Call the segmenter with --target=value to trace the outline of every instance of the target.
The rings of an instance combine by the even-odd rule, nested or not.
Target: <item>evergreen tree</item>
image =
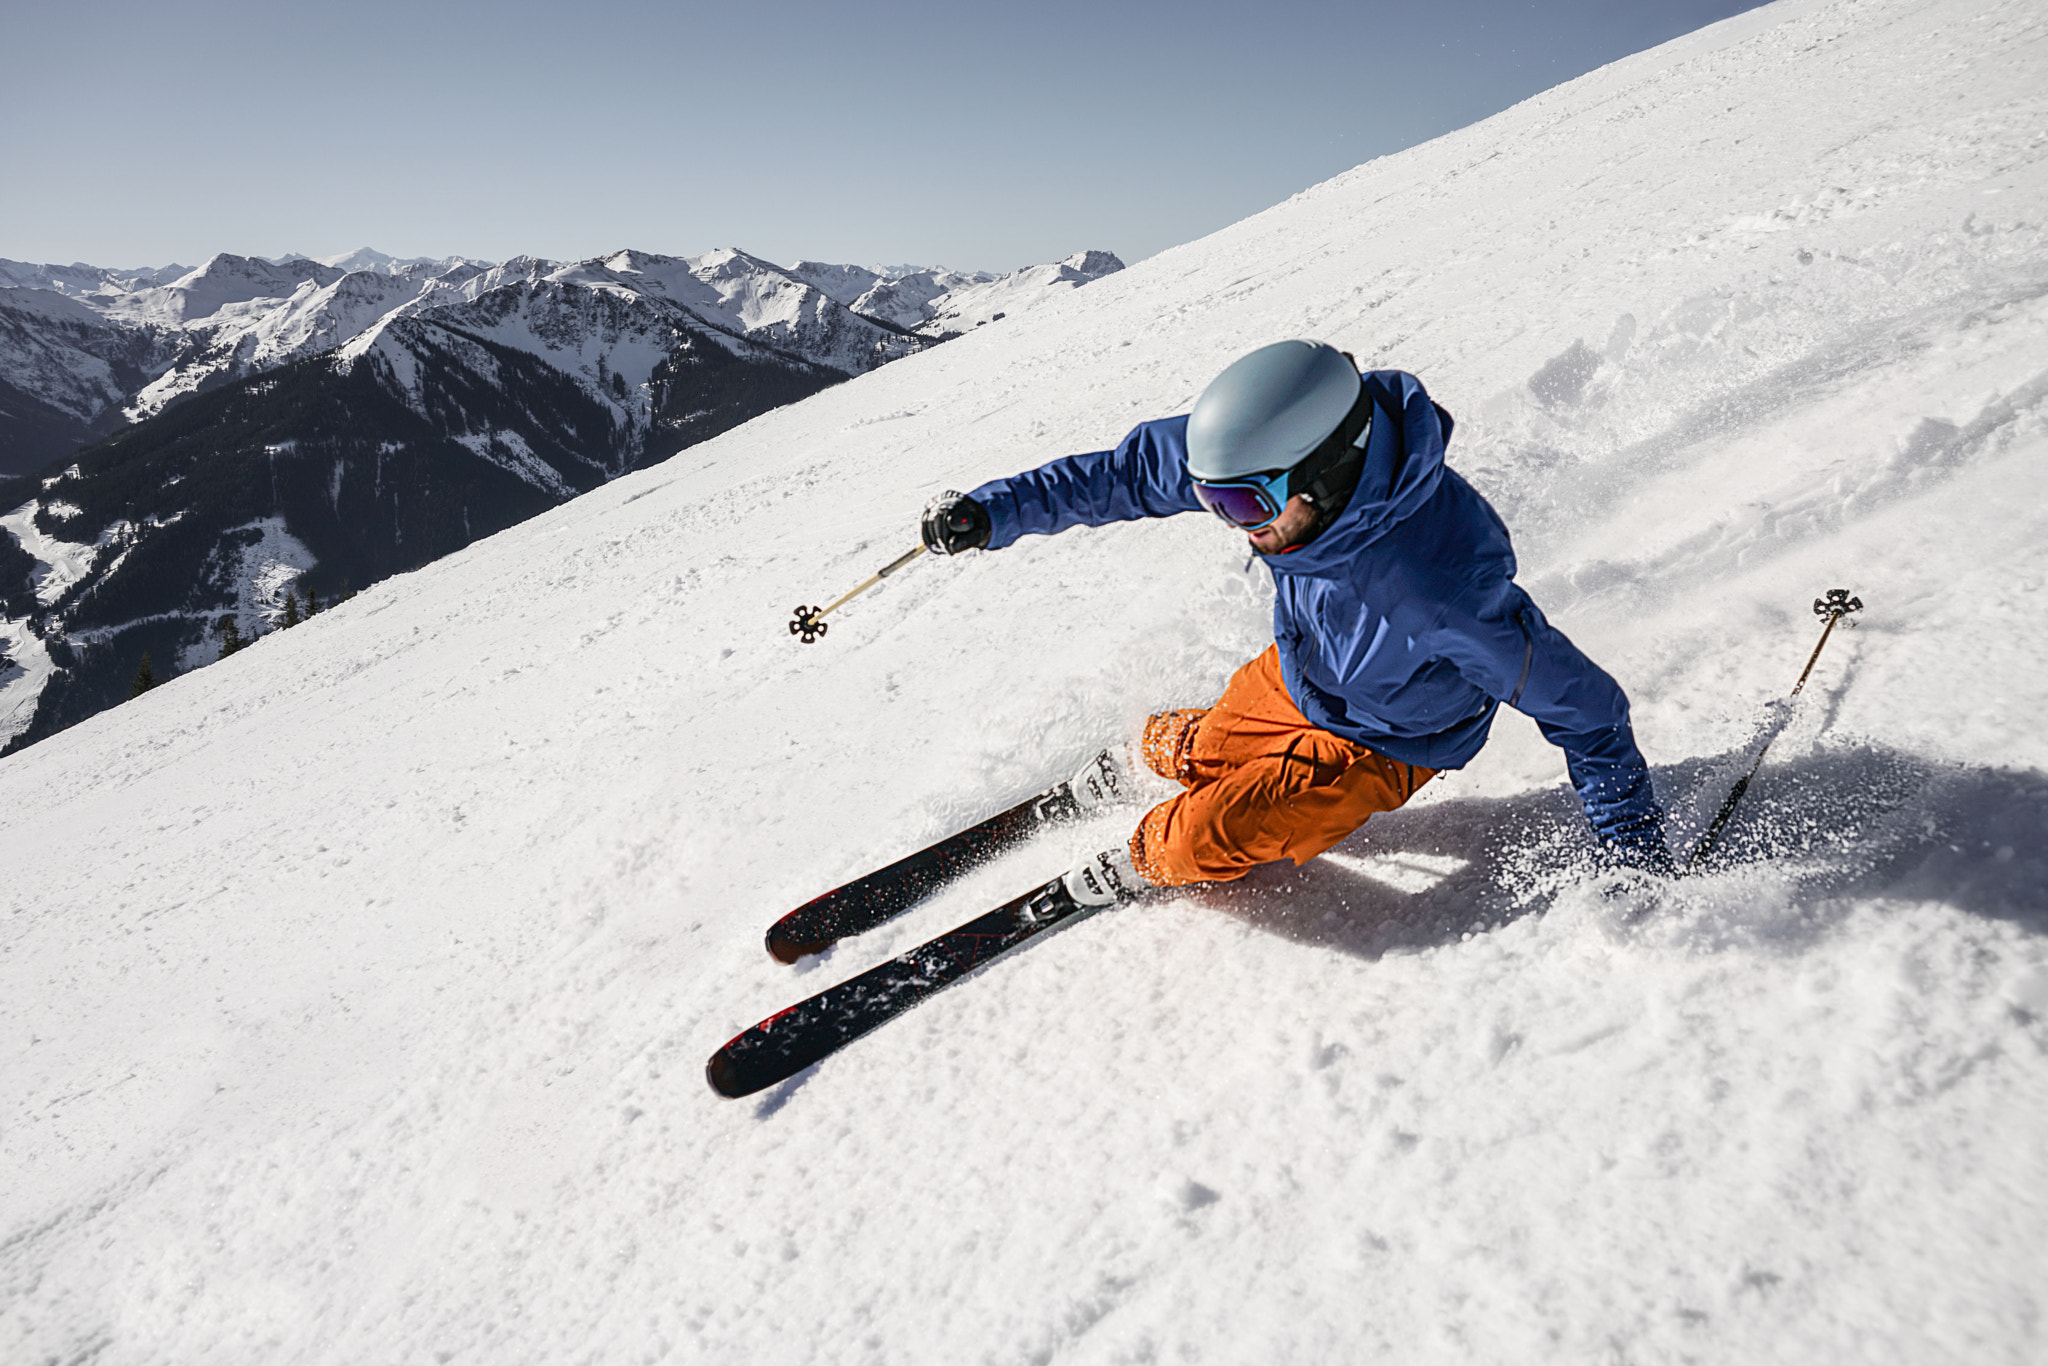
[[[285,629],[298,625],[301,619],[299,604],[296,594],[288,589],[280,622],[280,629]]]
[[[131,685],[131,699],[137,697],[158,685],[149,654],[145,652],[141,657],[138,671]]]
[[[217,624],[216,632],[221,642],[220,657],[224,658],[244,648],[251,642],[241,634],[235,615],[230,614],[222,616]]]
[[[321,610],[321,605],[314,590],[309,585],[305,597],[305,616],[309,618]]]

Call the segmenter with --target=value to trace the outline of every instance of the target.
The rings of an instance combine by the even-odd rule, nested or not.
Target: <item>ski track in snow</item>
[[[2048,23],[2036,5],[1786,0],[1632,58],[984,331],[822,392],[357,598],[0,762],[0,1360],[257,1362],[2040,1361],[2048,1214],[2048,656],[2039,634],[2048,564],[2048,137],[2040,130]],[[1555,750],[1510,714],[1481,758],[1317,861],[1103,915],[1016,956],[760,1098],[722,1103],[702,1083],[703,1058],[740,1027],[985,909],[1127,831],[1138,807],[1012,853],[897,922],[791,971],[766,958],[760,933],[790,905],[1038,788],[1161,706],[1205,704],[1267,637],[1270,588],[1231,535],[1201,517],[1100,529],[912,567],[844,609],[812,648],[782,629],[793,605],[826,601],[908,547],[921,502],[1180,410],[1236,354],[1286,335],[1313,335],[1418,374],[1460,419],[1451,459],[1502,507],[1538,602],[1626,686],[1679,836],[1692,838],[1767,735],[1773,746],[1714,876],[1605,898],[1578,866],[1586,841]],[[1819,631],[1807,602],[1842,585],[1870,606],[1832,641],[1800,703],[1780,704]]]

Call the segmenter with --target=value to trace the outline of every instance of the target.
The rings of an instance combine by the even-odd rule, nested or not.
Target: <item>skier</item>
[[[1411,374],[1389,370],[1360,373],[1346,352],[1299,339],[1266,346],[1232,363],[1202,392],[1190,414],[1140,423],[1112,450],[1059,458],[1032,470],[934,499],[922,517],[923,542],[937,554],[1008,547],[1021,536],[1206,509],[1245,533],[1275,579],[1274,645],[1238,670],[1214,707],[1152,715],[1138,747],[1144,763],[1185,790],[1148,812],[1126,842],[1082,860],[1064,879],[1067,894],[1084,907],[1131,899],[1151,889],[1240,878],[1254,866],[1286,857],[1301,865],[1334,846],[1373,815],[1400,807],[1439,771],[1462,767],[1478,753],[1502,702],[1527,714],[1560,749],[1607,864],[1663,873],[1673,870],[1659,807],[1620,686],[1551,625],[1519,585],[1508,533],[1497,513],[1444,460],[1453,422]],[[1088,806],[1125,784],[1114,755],[1089,764],[1071,786]]]

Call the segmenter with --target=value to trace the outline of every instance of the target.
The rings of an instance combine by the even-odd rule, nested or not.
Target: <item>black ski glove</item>
[[[993,528],[987,509],[974,499],[956,491],[949,491],[936,497],[927,505],[922,518],[921,531],[924,544],[933,553],[948,555],[987,546]]]

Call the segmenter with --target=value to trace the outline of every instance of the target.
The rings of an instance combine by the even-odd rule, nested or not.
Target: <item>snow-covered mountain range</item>
[[[1000,278],[986,272],[966,272],[910,266],[874,268],[850,265],[800,261],[789,267],[791,274],[811,284],[854,311],[914,332],[932,315],[931,303],[957,289],[981,285]]]
[[[881,1366],[1309,1363],[2032,1366],[2048,1357],[2048,587],[2048,28],[2037,0],[1782,0],[1578,79],[1456,134],[1374,162],[1026,314],[816,393],[578,497],[0,762],[0,1361],[102,1366],[818,1362]],[[802,646],[783,624],[909,549],[927,496],[1116,441],[1138,420],[1174,413],[1250,347],[1300,334],[1418,374],[1458,420],[1448,459],[1500,510],[1545,613],[1623,684],[1679,839],[1697,835],[1766,736],[1776,738],[1710,872],[1661,885],[1601,883],[1557,748],[1505,707],[1483,754],[1317,860],[1108,912],[1008,959],[760,1098],[719,1101],[702,1063],[733,1032],[989,908],[1129,832],[1143,805],[1035,841],[961,878],[905,917],[792,970],[763,953],[761,932],[783,910],[1060,778],[1161,707],[1203,707],[1270,637],[1272,586],[1237,535],[1204,515],[1114,525],[906,567]],[[1819,634],[1811,600],[1841,586],[1868,608],[1833,636],[1798,704],[1782,702]]]
[[[355,271],[361,270],[397,274],[411,272],[421,267],[430,267],[437,273],[465,264],[487,267],[495,263],[486,260],[456,256],[443,258],[415,257],[400,258],[367,247],[313,259],[324,265]],[[277,264],[304,255],[296,253],[284,257],[266,258]]]
[[[133,272],[0,261],[0,472],[28,473],[125,424],[144,420],[182,397],[323,352],[387,328],[398,320],[473,305],[502,289],[546,294],[594,289],[610,293],[645,331],[665,327],[722,332],[852,376],[916,350],[919,338],[942,339],[1122,267],[1112,254],[1094,251],[1002,276],[910,267],[878,270],[804,262],[787,269],[735,249],[676,259],[631,250],[572,264],[524,257],[500,264],[460,258],[401,260],[367,248],[327,258],[215,256],[202,267]],[[546,338],[546,352],[559,352],[566,336],[558,331]],[[628,387],[647,382],[645,373],[629,372]]]
[[[861,304],[897,286],[896,315],[941,317],[947,287],[996,292],[1019,311],[1063,295],[1083,277],[1066,264],[994,277],[806,265],[791,271],[734,249],[681,258],[627,250],[586,261],[401,261],[367,250],[328,260],[218,256],[196,270],[131,273],[1,262],[0,439],[14,431],[18,461],[43,468],[39,480],[0,481],[5,525],[83,566],[77,573],[41,574],[30,611],[0,616],[22,669],[0,680],[0,744],[32,742],[121,699],[143,653],[159,671],[180,672],[216,658],[223,615],[248,634],[275,619],[287,591],[332,595],[411,568],[772,408],[930,346],[946,334],[865,316],[807,278],[814,274]],[[24,602],[19,571],[0,584],[0,600]],[[1099,251],[1076,257],[1098,276],[1117,264]]]

